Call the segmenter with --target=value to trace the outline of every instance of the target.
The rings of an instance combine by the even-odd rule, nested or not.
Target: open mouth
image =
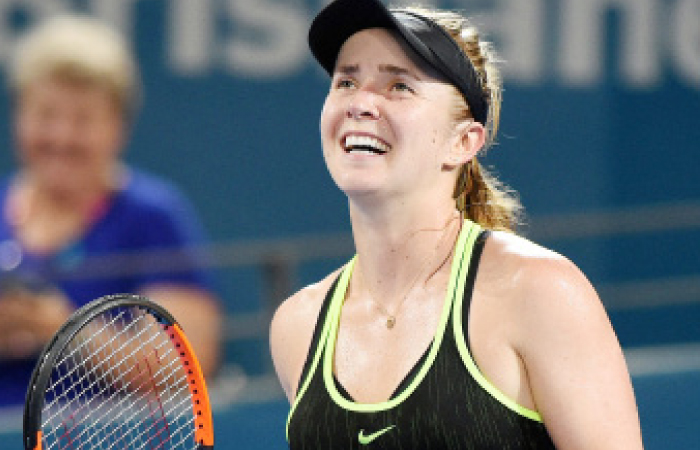
[[[383,155],[389,151],[390,147],[385,143],[374,137],[362,135],[347,135],[344,140],[343,145],[346,152],[352,154],[360,154]]]

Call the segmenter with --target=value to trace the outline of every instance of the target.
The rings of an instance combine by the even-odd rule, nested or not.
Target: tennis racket
[[[196,357],[181,328],[165,309],[142,296],[119,294],[99,298],[77,310],[58,331],[40,355],[29,385],[25,404],[23,432],[25,450],[102,449],[213,449],[213,431],[211,410],[203,375]]]

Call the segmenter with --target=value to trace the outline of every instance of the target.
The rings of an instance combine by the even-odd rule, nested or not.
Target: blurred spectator
[[[140,86],[137,65],[122,35],[92,18],[78,15],[52,17],[21,38],[7,76],[13,100],[13,128],[19,168],[0,185],[0,405],[22,404],[36,356],[46,342],[75,309],[102,295],[117,293],[142,293],[169,309],[188,334],[206,374],[212,374],[218,363],[220,328],[219,304],[213,292],[210,277],[202,268],[203,231],[191,205],[171,183],[126,165],[120,159],[139,106]]]

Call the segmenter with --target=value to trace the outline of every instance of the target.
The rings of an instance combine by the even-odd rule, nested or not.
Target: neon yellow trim
[[[495,386],[481,373],[471,355],[466,344],[462,319],[464,291],[467,277],[466,276],[466,271],[464,276],[460,277],[459,283],[457,289],[457,296],[454,303],[453,322],[453,329],[458,350],[466,366],[468,371],[478,384],[496,400],[511,410],[520,415],[538,422],[543,422],[539,413],[535,411],[520,405],[502,392]]]
[[[316,372],[321,355],[323,351],[328,334],[328,331],[331,325],[331,317],[330,310],[334,304],[340,300],[341,303],[347,288],[352,270],[355,263],[356,257],[353,257],[347,264],[339,280],[329,308],[329,312],[326,316],[324,324],[316,349],[313,361],[302,386],[296,396],[287,418],[286,425],[286,437],[288,442],[289,424],[293,414],[300,400],[306,391],[313,375]]]
[[[428,355],[418,373],[409,386],[395,398],[380,403],[358,403],[347,400],[338,392],[333,377],[333,362],[341,309],[344,301],[347,284],[343,285],[339,284],[336,290],[336,294],[342,291],[342,295],[335,295],[328,315],[332,317],[331,327],[326,344],[328,349],[324,355],[323,370],[323,376],[327,391],[336,404],[345,409],[357,412],[370,412],[383,411],[395,407],[411,395],[424,378],[434,361],[441,344],[447,324],[452,304],[452,296],[459,277],[460,268],[465,255],[465,249],[471,250],[475,241],[478,236],[480,227],[472,222],[465,220],[455,247],[455,255],[452,263],[450,279],[439,324]],[[347,273],[352,272],[352,267],[348,267]]]

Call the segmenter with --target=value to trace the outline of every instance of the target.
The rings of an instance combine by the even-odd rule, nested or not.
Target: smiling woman
[[[277,309],[271,325],[271,347],[277,373],[292,405],[287,425],[288,440],[292,449],[342,448],[529,449],[640,449],[642,444],[634,396],[622,352],[599,298],[583,274],[570,261],[515,234],[519,208],[514,196],[483,170],[476,158],[494,139],[498,124],[501,88],[494,53],[462,15],[419,8],[389,10],[378,0],[335,0],[317,15],[308,34],[313,55],[333,79],[321,113],[321,139],[325,161],[332,178],[347,197],[356,251],[355,258],[322,280],[294,294]]]
[[[201,265],[203,234],[192,207],[174,186],[162,179],[127,166],[120,159],[139,106],[140,83],[135,61],[123,37],[105,24],[87,16],[51,17],[30,30],[19,42],[8,74],[14,102],[14,132],[19,168],[0,184],[0,327],[0,405],[23,402],[29,377],[39,350],[73,310],[103,295],[118,293],[142,293],[166,305],[188,329],[199,330],[192,337],[193,345],[201,352],[204,371],[211,375],[217,364],[218,342],[218,306],[209,277]],[[91,258],[134,252],[143,256],[158,250],[169,250],[178,255],[177,271],[161,271],[144,262],[112,276],[92,279],[78,276],[91,264]]]

